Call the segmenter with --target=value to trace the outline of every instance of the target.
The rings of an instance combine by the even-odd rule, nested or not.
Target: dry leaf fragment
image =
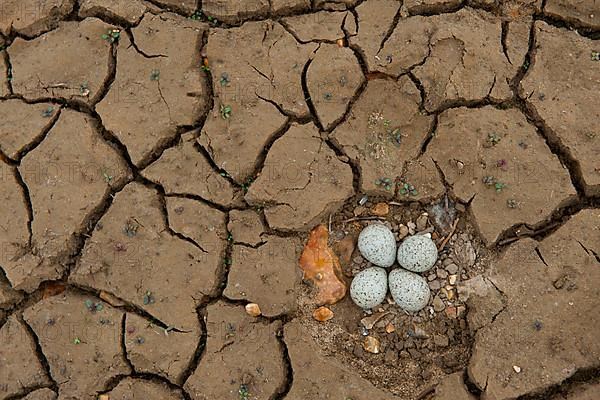
[[[365,328],[369,330],[373,328],[376,323],[384,317],[390,313],[388,312],[381,312],[379,313],[375,313],[369,316],[362,319],[361,318],[361,323]]]
[[[390,334],[391,333],[395,332],[395,327],[392,323],[388,323],[385,328],[386,333]]]
[[[58,282],[53,282],[46,284],[42,292],[42,298],[44,299],[55,296],[59,294],[60,294],[66,290],[66,286],[62,283]]]
[[[257,317],[261,315],[261,310],[258,304],[254,303],[248,303],[245,307],[246,313],[249,315],[253,317]]]
[[[333,311],[328,308],[324,306],[317,308],[313,313],[313,318],[318,321],[321,322],[325,322],[332,319],[334,315]]]
[[[310,281],[318,290],[316,298],[316,303],[320,305],[327,304],[334,304],[344,298],[347,290],[347,286],[342,276],[342,272],[339,260],[337,256],[328,244],[328,228],[324,225],[319,225],[311,231],[307,244],[305,246],[299,261],[300,266],[304,273],[303,279]]]

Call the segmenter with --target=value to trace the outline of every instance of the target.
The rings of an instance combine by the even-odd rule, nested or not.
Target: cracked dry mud
[[[600,86],[600,4],[593,0],[42,0],[3,0],[0,5],[0,217],[0,400],[140,399],[197,400],[395,399],[410,400],[597,400],[600,396],[600,318],[600,108],[596,99]],[[298,260],[311,228],[325,224],[347,282],[367,264],[354,247],[358,231],[373,218],[382,220],[399,236],[415,230],[429,232],[441,247],[439,263],[426,276],[433,295],[426,310],[409,316],[387,301],[369,317],[347,298],[331,307],[335,317],[324,324],[313,320],[314,290],[303,282]],[[380,340],[379,353],[369,353],[363,345],[365,333]],[[246,311],[251,302],[261,308],[258,317]]]

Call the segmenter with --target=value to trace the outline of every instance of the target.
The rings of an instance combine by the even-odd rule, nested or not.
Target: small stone
[[[439,296],[435,296],[432,305],[433,303],[433,307],[436,312],[440,312],[444,310],[445,309],[445,305],[441,298]]]
[[[457,317],[459,318],[463,316],[466,311],[466,307],[464,306],[458,306],[457,309]]]
[[[367,329],[372,329],[376,323],[384,317],[390,313],[384,312],[379,312],[367,317],[361,319],[361,324]]]
[[[388,323],[385,328],[386,333],[390,334],[391,333],[395,332],[395,327],[392,323]]]
[[[381,349],[380,346],[380,341],[376,338],[371,336],[367,336],[364,341],[363,344],[363,349],[368,352],[374,354],[379,354]]]
[[[452,301],[453,300],[457,297],[456,290],[450,286],[446,286],[443,290],[448,300]]]
[[[455,263],[451,263],[446,266],[446,271],[450,274],[457,274],[459,269],[459,268]]]
[[[353,212],[356,217],[361,216],[366,210],[366,208],[362,206],[359,206],[355,208]]]
[[[416,228],[418,231],[422,231],[426,229],[428,220],[428,215],[425,213],[418,217],[416,221]]]
[[[421,376],[424,381],[428,381],[432,376],[432,372],[428,370],[426,370],[421,373]]]
[[[360,358],[364,357],[364,352],[363,348],[360,344],[356,344],[354,347],[353,352],[354,356],[358,358]]]
[[[395,364],[398,360],[398,355],[397,351],[390,349],[388,349],[385,353],[384,359],[386,364]]]
[[[378,216],[382,216],[380,217],[387,216],[389,213],[389,205],[386,203],[380,202],[375,205],[372,210],[372,214]]]
[[[407,224],[409,231],[410,234],[414,236],[416,225],[414,222],[410,221]]]
[[[452,319],[456,319],[458,315],[457,311],[457,307],[452,306],[445,308],[445,312],[448,318]]]
[[[433,341],[434,339],[434,344],[438,347],[447,347],[449,344],[449,340],[447,336],[443,335],[434,335]]]
[[[110,398],[108,394],[101,394],[103,395],[99,395],[98,400],[109,400]]]
[[[457,280],[457,275],[451,275],[448,277],[448,281],[450,285],[455,285]]]
[[[516,373],[520,373],[521,372],[521,368],[518,366],[514,365],[513,368],[513,369]]]
[[[457,203],[455,206],[455,209],[459,212],[464,213],[466,211],[466,207],[462,204],[461,203]]]
[[[446,267],[453,263],[453,260],[450,258],[445,258],[442,263],[443,263],[444,267]]]
[[[412,358],[420,358],[421,354],[419,351],[413,348],[412,348],[408,350],[409,353]]]
[[[439,290],[441,287],[441,285],[439,281],[435,280],[428,283],[430,290]]]
[[[433,274],[428,275],[427,280],[430,282],[436,279],[437,278],[436,274],[433,273]]]
[[[413,329],[411,333],[409,330],[409,335],[415,338],[420,339],[425,339],[429,338],[429,334],[421,327],[419,325],[413,324]]]
[[[404,350],[400,352],[400,357],[403,358],[408,358],[410,357],[410,353],[409,355],[408,351]]]
[[[332,319],[334,316],[334,312],[327,307],[323,306],[318,308],[313,312],[313,318],[318,321],[321,322],[325,322]]]
[[[448,276],[448,272],[446,270],[442,269],[437,269],[436,274],[438,278],[442,279],[446,279]]]
[[[409,229],[406,225],[402,224],[401,223],[398,227],[398,240],[401,240],[405,238],[409,233]]]
[[[258,304],[254,303],[250,303],[245,306],[245,310],[247,314],[253,317],[257,317],[261,315],[261,310]]]

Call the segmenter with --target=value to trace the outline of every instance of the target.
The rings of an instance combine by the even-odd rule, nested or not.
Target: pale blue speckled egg
[[[403,309],[410,312],[416,312],[422,309],[428,304],[430,297],[430,290],[426,280],[422,276],[399,268],[392,271],[389,276],[389,285],[390,291],[395,302]]]
[[[375,265],[386,268],[394,264],[396,257],[396,242],[392,232],[387,226],[377,223],[369,225],[362,230],[358,238],[358,248],[363,257]]]
[[[350,295],[355,304],[364,309],[371,309],[381,304],[384,300],[387,293],[388,285],[387,273],[383,268],[377,267],[370,267],[358,273],[354,278],[350,287]]]

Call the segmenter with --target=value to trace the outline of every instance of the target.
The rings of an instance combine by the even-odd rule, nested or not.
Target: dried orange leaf
[[[245,306],[246,313],[251,316],[256,317],[260,315],[261,315],[261,311],[259,305],[255,303],[250,303]]]
[[[313,318],[318,321],[321,322],[325,322],[333,318],[335,316],[334,315],[333,311],[326,307],[323,306],[318,308],[313,312]]]
[[[338,257],[328,245],[328,232],[327,227],[323,225],[319,225],[311,231],[308,241],[303,251],[299,261],[300,266],[304,273],[304,279],[310,281],[318,290],[316,301],[318,305],[329,304],[333,304],[341,300],[346,294],[347,286],[342,276],[342,271]]]

